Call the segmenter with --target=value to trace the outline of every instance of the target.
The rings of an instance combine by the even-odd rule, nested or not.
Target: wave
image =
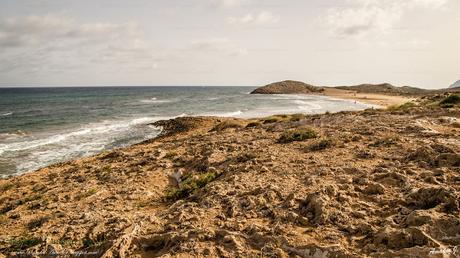
[[[50,135],[46,137],[37,139],[31,139],[24,141],[15,142],[7,144],[0,144],[0,153],[9,152],[25,151],[39,148],[44,146],[60,144],[61,143],[70,140],[78,141],[79,139],[84,140],[84,138],[91,138],[86,140],[96,139],[100,136],[107,138],[111,135],[124,131],[128,131],[131,127],[139,125],[145,125],[157,121],[159,118],[151,117],[143,117],[125,121],[127,120],[119,121],[108,121],[108,120],[97,123],[90,124],[78,130],[65,133]]]
[[[8,112],[0,114],[0,117],[5,117],[10,116],[14,114],[13,112]]]
[[[209,97],[211,98],[207,98],[204,100],[211,101],[218,100],[222,98],[220,97]]]
[[[14,142],[0,144],[0,156],[15,163],[16,176],[17,175],[59,162],[85,157],[99,153],[104,150],[109,150],[115,148],[128,146],[155,137],[159,134],[161,129],[150,124],[153,122],[168,117],[140,117],[113,121],[107,120],[88,124],[76,130],[51,134],[44,136],[33,135],[18,139],[13,139]]]
[[[300,109],[308,111],[314,110],[318,110],[322,109],[322,106],[318,104],[314,103],[313,103],[310,101],[299,100],[295,100],[294,103],[298,105],[297,108]]]
[[[148,104],[154,104],[169,103],[174,101],[172,100],[167,100],[169,99],[161,100],[156,99],[158,98],[152,97],[154,98],[140,100],[139,102],[141,103]]]
[[[18,131],[14,133],[0,133],[0,141],[5,140],[11,140],[19,138],[24,137],[27,135],[26,133],[21,131]]]
[[[200,115],[202,116],[209,116],[226,117],[235,117],[240,116],[244,113],[240,110],[231,112],[213,113],[204,113]]]

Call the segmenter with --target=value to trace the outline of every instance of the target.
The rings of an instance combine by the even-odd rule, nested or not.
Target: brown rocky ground
[[[187,257],[191,256],[254,257],[455,257],[454,248],[460,245],[460,108],[403,107],[389,111],[372,110],[319,115],[276,116],[255,121],[213,118],[179,118],[158,124],[165,128],[164,135],[151,141],[88,158],[47,167],[36,172],[0,181],[0,251],[6,256],[21,254],[53,253],[110,257]]]

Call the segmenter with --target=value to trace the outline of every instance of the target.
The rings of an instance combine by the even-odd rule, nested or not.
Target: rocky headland
[[[351,86],[316,86],[298,81],[287,80],[269,84],[252,91],[251,94],[297,94],[320,95],[342,99],[348,99],[381,106],[384,107],[390,106],[412,101],[418,98],[428,95],[444,94],[450,92],[459,92],[460,88],[450,88],[435,90],[429,90],[408,86],[395,86],[388,83],[374,84],[363,84]]]
[[[53,165],[32,173],[0,180],[0,252],[5,256],[38,256],[51,257],[59,255],[94,257],[301,257],[455,257],[460,241],[460,95],[430,95],[405,104],[384,109],[316,115],[282,115],[250,120],[209,117],[186,117],[155,123],[165,129],[159,137],[130,147],[119,149],[88,158]]]
[[[260,87],[251,92],[251,94],[305,94],[318,93],[323,91],[323,87],[317,87],[303,82],[290,80],[273,83]]]

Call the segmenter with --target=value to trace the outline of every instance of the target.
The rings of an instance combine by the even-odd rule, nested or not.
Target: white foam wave
[[[13,115],[13,112],[8,112],[0,114],[0,117],[5,117]]]
[[[303,110],[309,111],[314,110],[318,110],[322,109],[322,106],[319,104],[315,103],[311,101],[299,100],[295,100],[294,103],[298,105],[297,108]]]
[[[244,113],[240,110],[231,112],[213,113],[203,113],[199,115],[201,116],[209,116],[226,117],[237,117],[242,115]]]
[[[148,104],[154,104],[169,103],[174,101],[172,100],[159,100],[156,98],[150,98],[152,99],[148,99],[140,100],[141,103]]]
[[[123,132],[129,131],[131,127],[139,125],[146,125],[158,120],[158,118],[152,117],[143,117],[125,121],[127,120],[119,121],[103,121],[99,123],[90,124],[85,127],[78,130],[56,135],[50,135],[46,137],[35,139],[26,139],[25,141],[21,141],[4,144],[0,144],[0,153],[11,152],[26,151],[34,149],[39,149],[46,146],[55,145],[64,145],[62,147],[70,142],[81,142],[81,144],[86,144],[84,143],[93,141],[98,142],[98,139],[102,138],[102,141],[106,141],[116,135]],[[55,146],[58,148],[61,146]],[[52,149],[57,150],[54,148],[50,148]]]

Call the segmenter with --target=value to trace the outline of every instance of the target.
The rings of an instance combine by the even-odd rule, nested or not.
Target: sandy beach
[[[336,98],[353,100],[365,103],[377,105],[384,107],[394,106],[395,105],[400,105],[412,101],[416,99],[415,97],[410,97],[394,95],[375,94],[369,93],[360,93],[355,91],[332,88],[325,87],[324,90],[323,95]]]

